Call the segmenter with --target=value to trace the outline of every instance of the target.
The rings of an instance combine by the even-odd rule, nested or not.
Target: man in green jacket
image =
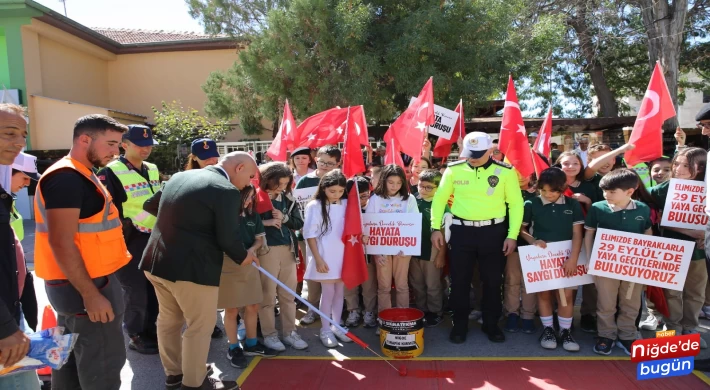
[[[163,190],[156,222],[139,266],[155,288],[160,310],[157,326],[160,356],[166,373],[166,388],[198,389],[239,389],[235,381],[220,381],[207,377],[206,363],[210,345],[210,340],[216,321],[218,290],[222,268],[223,257],[225,253],[238,264],[247,265],[258,261],[255,253],[248,252],[240,240],[239,218],[240,198],[239,190],[249,185],[257,170],[255,160],[245,152],[233,152],[223,157],[217,165],[178,173],[169,180]],[[181,335],[183,323],[187,323],[187,330]]]

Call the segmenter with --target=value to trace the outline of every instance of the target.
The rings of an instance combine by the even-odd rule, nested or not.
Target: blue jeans
[[[40,390],[40,383],[36,371],[28,371],[1,377],[0,378],[0,390]],[[20,326],[21,330],[26,333],[32,333],[22,315]]]

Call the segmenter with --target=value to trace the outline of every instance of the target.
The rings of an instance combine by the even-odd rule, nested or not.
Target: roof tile
[[[144,43],[167,42],[197,40],[207,40],[225,38],[229,37],[223,34],[214,36],[205,34],[187,31],[146,30],[141,29],[105,28],[91,28],[95,31],[113,40],[122,44],[137,44]]]

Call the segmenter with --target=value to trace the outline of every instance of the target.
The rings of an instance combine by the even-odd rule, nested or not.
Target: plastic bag
[[[29,334],[30,344],[28,355],[19,362],[10,367],[5,367],[0,364],[0,376],[10,375],[21,372],[28,371],[33,371],[47,366],[53,369],[59,369],[66,363],[77,340],[78,334],[71,334],[63,335],[64,327],[54,327],[40,332]]]

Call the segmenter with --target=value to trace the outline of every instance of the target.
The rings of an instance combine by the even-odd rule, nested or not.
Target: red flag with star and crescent
[[[677,115],[660,64],[656,63],[652,76],[642,102],[631,134],[628,143],[635,145],[635,149],[624,152],[624,159],[627,166],[632,167],[639,163],[651,161],[663,155],[662,127],[665,120]]]
[[[297,146],[302,147],[317,148],[324,145],[334,145],[342,141],[344,134],[344,130],[343,123],[347,120],[348,112],[347,108],[335,107],[316,114],[306,119],[297,127],[298,139]]]
[[[403,161],[402,157],[400,153],[401,150],[397,141],[389,129],[384,136],[384,140],[386,144],[386,151],[384,164],[388,165],[392,164],[400,166],[402,169],[406,171],[405,165]]]
[[[287,150],[293,150],[297,139],[296,134],[296,124],[287,100],[286,99],[282,121],[276,136],[265,153],[275,161],[281,161],[285,162],[287,159]]]
[[[436,158],[442,158],[446,159],[450,154],[452,145],[457,143],[458,139],[464,138],[465,134],[464,125],[464,117],[462,101],[461,99],[455,110],[459,115],[459,116],[455,125],[450,139],[446,139],[440,136],[433,150],[433,156]]]
[[[363,233],[362,229],[361,212],[357,184],[354,184],[351,189],[348,195],[345,216],[345,224],[342,237],[342,240],[345,246],[341,278],[346,287],[350,289],[355,287],[361,284],[368,279],[367,267],[365,259],[365,254],[361,239]]]
[[[509,76],[509,80],[507,90],[503,113],[499,142],[500,149],[507,159],[523,177],[529,177],[535,170],[533,165],[531,153],[526,131],[524,124],[513,81],[512,76]]]
[[[343,173],[348,179],[360,173],[364,173],[366,169],[363,155],[361,152],[359,134],[354,121],[352,121],[353,125],[348,124],[351,122],[350,118],[355,119],[352,114],[348,115],[348,120],[344,123],[345,127],[344,134],[345,134],[343,152]],[[347,110],[351,110],[349,106]]]
[[[550,158],[551,148],[550,144],[552,133],[552,108],[550,108],[539,132],[539,134],[533,146],[533,152],[532,157],[536,175],[538,179],[542,171],[550,167],[538,154],[538,153],[549,159]]]
[[[399,147],[400,151],[412,157],[415,164],[420,161],[422,152],[423,143],[427,133],[428,126],[434,123],[433,77],[430,77],[415,100],[390,126],[388,130],[395,139]]]

